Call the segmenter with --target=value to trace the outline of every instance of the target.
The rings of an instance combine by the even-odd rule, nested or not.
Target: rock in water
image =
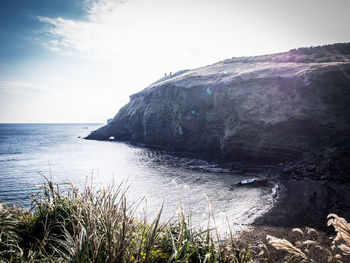
[[[116,140],[137,142],[172,150],[200,153],[205,153],[216,160],[225,161],[249,160],[274,163],[296,160],[305,153],[345,144],[349,145],[350,129],[350,43],[311,48],[303,48],[283,53],[255,57],[233,58],[204,67],[180,72],[169,78],[163,78],[136,94],[130,96],[130,102],[122,108],[109,124],[91,133],[87,139],[108,140],[112,135]]]

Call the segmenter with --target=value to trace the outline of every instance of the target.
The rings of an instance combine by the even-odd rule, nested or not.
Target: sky
[[[312,46],[350,41],[350,0],[345,0],[0,0],[0,123],[104,123],[107,119],[115,116],[119,109],[129,101],[129,96],[140,91],[169,72],[200,67],[233,57],[259,55],[281,52],[304,46]]]

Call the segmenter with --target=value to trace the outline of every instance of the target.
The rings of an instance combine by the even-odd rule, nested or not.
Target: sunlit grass
[[[147,212],[142,218],[136,218],[136,212],[141,202],[129,202],[126,197],[127,188],[122,186],[103,188],[98,191],[93,191],[87,186],[83,191],[79,191],[72,185],[63,195],[58,186],[47,180],[45,184],[40,187],[41,191],[32,196],[32,206],[27,210],[0,204],[0,262],[89,262],[93,263],[104,262],[157,262],[161,263],[180,262],[236,262],[240,263],[255,262],[276,262],[270,255],[274,253],[274,248],[283,252],[282,258],[277,262],[329,262],[340,263],[349,262],[350,248],[350,225],[345,219],[333,214],[329,215],[328,225],[335,228],[336,234],[329,247],[321,243],[318,238],[320,234],[317,230],[310,228],[301,229],[296,227],[290,231],[299,238],[292,241],[268,235],[267,242],[253,245],[247,244],[239,247],[228,225],[229,235],[222,238],[216,228],[209,229],[210,221],[215,223],[215,217],[210,208],[210,204],[208,200],[208,229],[200,230],[192,227],[190,220],[183,210],[178,214],[177,219],[167,223],[161,222],[162,206],[153,220],[148,220]]]
[[[104,188],[94,193],[88,186],[82,191],[78,191],[72,184],[69,190],[62,194],[58,186],[47,180],[45,184],[41,186],[42,191],[34,195],[30,209],[11,208],[1,203],[0,216],[0,262],[132,262],[252,262],[252,256],[249,246],[239,249],[233,241],[222,241],[218,232],[213,229],[208,229],[200,231],[193,228],[189,219],[183,211],[178,215],[178,219],[167,223],[161,223],[162,207],[159,208],[159,212],[152,221],[148,221],[146,216],[140,219],[135,216],[139,203],[129,203],[126,198],[126,189],[121,186]]]
[[[287,240],[268,235],[267,240],[269,245],[276,249],[284,252],[283,262],[321,263],[325,262],[330,263],[343,263],[350,262],[350,224],[345,219],[334,214],[330,214],[329,217],[328,226],[333,226],[336,232],[336,236],[330,238],[331,244],[327,245],[321,242],[320,234],[317,230],[307,227],[304,231],[298,227],[291,230],[297,237],[293,243]],[[276,262],[270,259],[270,254],[272,252],[265,244],[261,244],[261,253],[256,259],[257,262]]]

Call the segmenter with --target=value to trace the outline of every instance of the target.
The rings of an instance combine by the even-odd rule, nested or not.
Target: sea
[[[175,220],[182,211],[190,218],[192,224],[204,229],[210,220],[209,216],[214,214],[216,227],[220,229],[228,229],[228,224],[233,231],[237,231],[250,224],[258,217],[262,215],[270,209],[276,198],[276,185],[272,184],[264,187],[236,187],[239,181],[250,178],[259,174],[248,174],[244,172],[220,168],[216,164],[198,159],[181,157],[177,154],[115,141],[97,141],[84,139],[90,132],[102,126],[102,124],[0,124],[0,200],[8,204],[29,208],[31,203],[31,195],[40,192],[40,186],[48,179],[59,185],[62,189],[68,188],[70,183],[82,190],[88,186],[97,191],[110,185],[121,186],[128,189],[126,194],[129,201],[138,203],[138,212],[141,216],[146,214],[150,218],[155,217],[162,206],[162,221]]]

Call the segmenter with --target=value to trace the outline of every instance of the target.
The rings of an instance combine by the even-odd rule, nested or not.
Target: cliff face
[[[160,80],[138,93],[130,96],[130,102],[122,108],[110,123],[90,134],[87,139],[107,140],[112,136],[117,140],[138,142],[173,150],[200,153],[206,153],[212,157],[224,162],[247,160],[270,162],[282,162],[295,160],[308,153],[323,149],[346,145],[350,140],[350,44],[345,44],[345,52],[331,47],[328,51],[313,49],[304,49],[266,56],[242,58],[234,58],[195,70],[188,70]]]

